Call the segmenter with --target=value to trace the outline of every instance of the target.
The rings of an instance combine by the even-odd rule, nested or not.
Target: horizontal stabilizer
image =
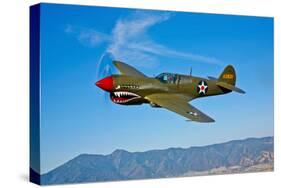
[[[217,78],[210,76],[208,76],[209,80],[217,80]]]
[[[228,84],[224,82],[218,82],[215,84],[226,89],[240,93],[244,94],[246,92],[241,89],[234,86],[230,84]]]

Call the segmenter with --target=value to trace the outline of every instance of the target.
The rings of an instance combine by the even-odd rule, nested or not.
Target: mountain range
[[[139,179],[156,178],[188,176],[214,174],[252,172],[259,171],[272,171],[274,159],[273,153],[273,137],[264,137],[262,138],[250,138],[242,140],[235,140],[219,144],[215,144],[207,146],[185,148],[170,148],[162,150],[152,150],[144,152],[130,152],[119,149],[108,155],[82,154],[45,174],[41,175],[41,184],[56,184],[71,183],[92,182],[109,181]]]

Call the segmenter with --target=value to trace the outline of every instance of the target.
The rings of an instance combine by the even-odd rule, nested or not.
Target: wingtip
[[[117,60],[113,60],[112,63],[116,66],[121,63],[123,62]]]
[[[246,92],[243,90],[239,88],[238,89],[240,90],[236,91],[241,94],[245,94]]]
[[[216,121],[213,119],[209,119],[211,120],[208,120],[202,123],[214,123]]]
[[[114,60],[111,62],[115,65],[120,62],[118,60]]]
[[[187,122],[191,122],[204,123],[214,123],[215,121],[216,120],[212,119],[204,121],[196,121],[188,119],[184,120]]]
[[[113,62],[112,60],[113,64],[125,64],[125,63],[119,60],[113,60]]]

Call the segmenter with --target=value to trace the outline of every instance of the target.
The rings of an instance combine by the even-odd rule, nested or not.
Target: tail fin
[[[218,80],[217,85],[228,90],[233,91],[244,94],[246,92],[241,89],[237,87],[235,87],[236,79],[236,74],[233,66],[229,65],[228,65],[221,74]]]
[[[235,86],[236,80],[236,75],[234,67],[230,65],[228,65],[223,71],[220,76],[218,80],[220,82],[222,82]]]

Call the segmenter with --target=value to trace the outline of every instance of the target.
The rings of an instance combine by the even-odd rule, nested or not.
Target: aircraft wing
[[[123,74],[132,76],[145,77],[147,76],[145,75],[133,67],[125,63],[118,61],[113,61],[113,63],[119,71]]]
[[[214,122],[214,120],[191,105],[186,103],[192,99],[185,96],[176,94],[153,94],[145,97],[145,98],[151,102],[176,113],[189,119],[192,121],[203,122]]]

